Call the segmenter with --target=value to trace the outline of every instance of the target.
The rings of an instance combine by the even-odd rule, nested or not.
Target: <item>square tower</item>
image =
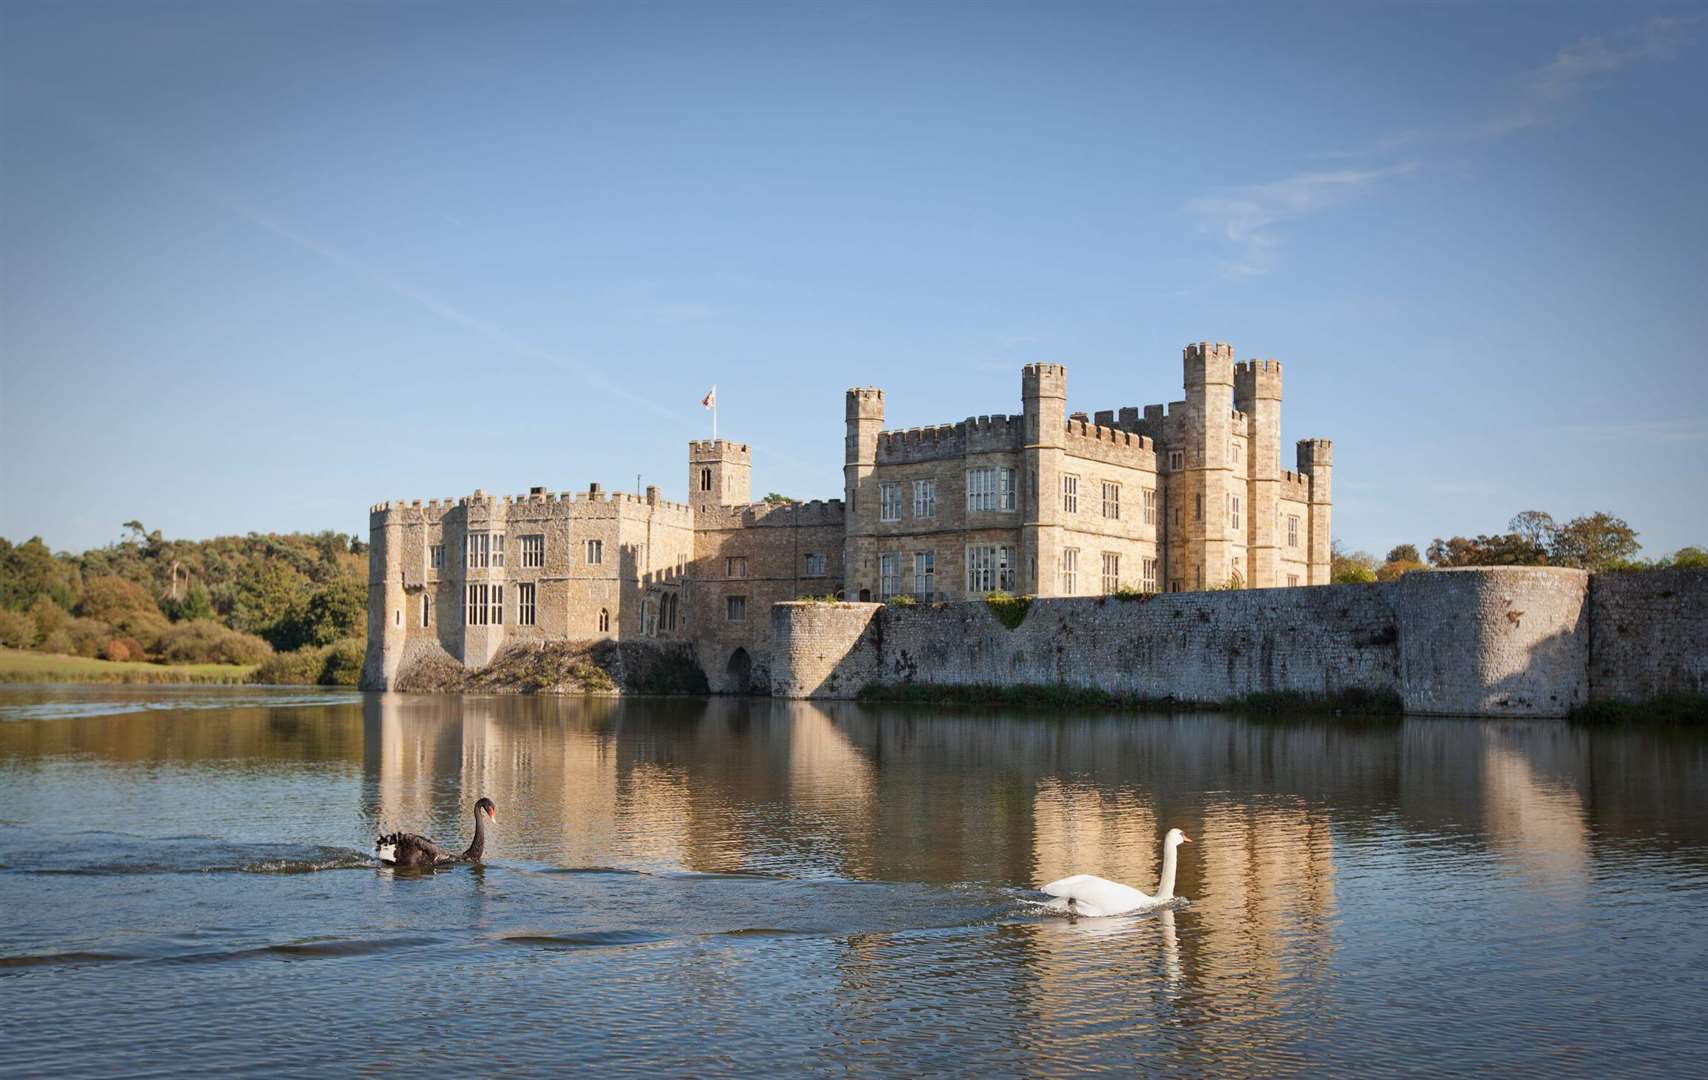
[[[751,446],[722,439],[690,441],[689,504],[695,510],[719,506],[745,505],[751,502]]]

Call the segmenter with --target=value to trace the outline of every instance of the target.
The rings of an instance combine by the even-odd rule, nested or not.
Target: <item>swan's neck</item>
[[[1165,901],[1173,899],[1176,879],[1178,845],[1166,845],[1165,849],[1161,874],[1156,899]]]
[[[471,861],[479,860],[483,854],[485,841],[485,815],[477,809],[475,813],[475,835],[470,845],[463,855],[463,859]]]

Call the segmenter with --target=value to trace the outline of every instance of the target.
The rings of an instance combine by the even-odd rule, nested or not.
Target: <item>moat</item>
[[[1708,1054],[1700,958],[1708,948],[1708,736],[1549,721],[1250,722],[1224,716],[1044,715],[760,700],[388,695],[269,688],[0,687],[0,911],[2,1075],[107,1075],[151,1060],[178,1073],[318,1074],[422,1067],[459,1074],[553,1069],[617,1074],[1059,1074],[1089,1069],[1189,1075],[1499,1071],[1504,1074],[1678,1074]],[[1168,827],[1188,831],[1177,890],[1191,905],[1151,916],[1072,920],[1039,912],[1033,886],[1081,870],[1150,887]],[[374,866],[365,854],[380,826],[413,829],[461,847],[482,794],[499,806],[485,866],[411,877]]]

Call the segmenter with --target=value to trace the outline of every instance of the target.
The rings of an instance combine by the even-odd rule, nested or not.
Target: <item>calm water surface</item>
[[[0,1075],[387,1072],[426,1067],[453,1075],[595,1070],[607,1073],[1057,1074],[1091,1070],[1193,1075],[1495,1071],[1537,1075],[1699,1072],[1708,1058],[1708,740],[1537,723],[1253,724],[1223,717],[1037,716],[741,701],[679,702],[387,696],[257,689],[0,686]],[[1190,905],[1149,916],[1073,920],[1039,911],[1037,884],[1082,870],[1152,888],[1163,830],[1186,829],[1179,889]],[[500,808],[486,866],[413,876],[376,867],[367,857],[376,829],[403,827],[463,846],[481,794]]]

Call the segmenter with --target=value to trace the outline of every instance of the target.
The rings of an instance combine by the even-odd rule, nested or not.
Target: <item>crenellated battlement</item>
[[[845,420],[856,420],[877,418],[881,419],[884,413],[884,390],[869,386],[848,388],[845,397]]]
[[[971,416],[962,422],[879,432],[877,438],[878,464],[888,464],[961,456],[970,453],[1010,450],[1018,450],[1024,439],[1024,415],[996,415]]]
[[[695,528],[727,529],[751,527],[796,528],[832,526],[841,528],[845,520],[845,507],[842,499],[832,499],[790,503],[752,503],[740,505],[716,505],[699,507],[695,514]]]
[[[1152,439],[1137,433],[1082,419],[1071,419],[1066,424],[1065,451],[1071,456],[1108,462],[1155,472],[1155,445]]]
[[[385,522],[372,520],[406,514],[410,522],[436,522],[454,510],[472,511],[483,516],[488,516],[498,509],[509,515],[543,511],[545,516],[572,513],[577,510],[644,509],[690,517],[693,509],[687,504],[626,492],[606,492],[595,487],[592,491],[556,492],[534,491],[523,494],[497,496],[478,490],[470,495],[457,498],[396,500],[370,506],[371,526]]]

